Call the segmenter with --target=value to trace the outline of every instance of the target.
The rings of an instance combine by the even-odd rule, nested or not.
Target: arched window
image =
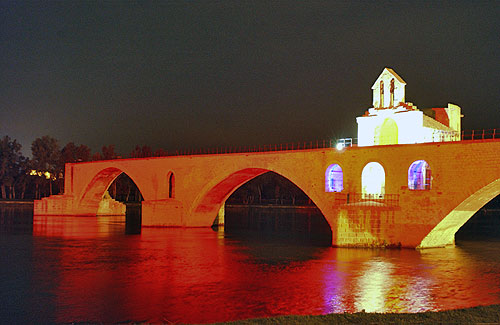
[[[394,94],[395,88],[394,79],[391,79],[390,86],[390,107],[393,107],[394,105]]]
[[[381,79],[380,84],[380,108],[384,107],[384,83]]]
[[[331,164],[327,169],[325,175],[325,191],[328,192],[341,192],[343,189],[343,175],[342,168],[337,164]]]
[[[428,164],[425,160],[417,160],[411,164],[408,170],[408,188],[411,190],[431,190],[431,170]]]
[[[384,169],[380,163],[374,162],[370,162],[363,168],[362,175],[362,194],[363,198],[383,198],[385,193],[385,173]]]
[[[170,172],[167,177],[168,181],[168,198],[174,198],[175,194],[175,177],[173,173],[174,172]]]

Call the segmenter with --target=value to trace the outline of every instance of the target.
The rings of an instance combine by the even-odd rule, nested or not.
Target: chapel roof
[[[377,79],[374,83],[372,87],[372,89],[374,89],[382,75],[386,70],[391,74],[401,83],[405,85],[406,85],[406,83],[393,69],[386,67],[384,69]]]

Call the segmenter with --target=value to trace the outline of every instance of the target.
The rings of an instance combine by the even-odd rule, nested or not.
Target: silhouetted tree
[[[90,158],[90,149],[85,145],[81,145],[77,147],[73,142],[69,142],[69,143],[65,145],[61,151],[59,163],[57,173],[59,175],[64,174],[65,170],[65,163],[72,163],[88,161]],[[59,176],[58,181],[59,189],[62,191],[64,188],[64,178]]]
[[[85,145],[81,145],[77,147],[73,142],[69,142],[61,151],[61,155],[60,157],[63,168],[65,163],[72,163],[89,161],[90,157],[90,149]]]
[[[146,145],[142,146],[142,148],[138,145],[137,144],[130,154],[130,157],[133,158],[141,158],[152,157],[153,155],[153,153],[152,148]]]
[[[64,166],[65,163],[71,163],[76,162],[76,150],[77,148],[73,142],[70,142],[67,144],[62,148],[60,157],[61,163]]]
[[[4,136],[0,141],[0,174],[1,190],[2,198],[7,198],[7,189],[9,189],[9,198],[15,198],[15,182],[21,172],[21,164],[25,158],[21,155],[21,145],[15,140],[11,140],[9,136]]]
[[[113,145],[109,145],[107,146],[103,146],[102,149],[102,156],[104,160],[107,160],[116,159],[118,156],[115,151],[115,146]]]
[[[130,152],[130,158],[140,158],[142,153],[141,149],[139,145],[135,145],[137,146]]]
[[[103,157],[101,153],[100,152],[96,152],[92,155],[92,159],[90,160],[95,161],[103,160]]]
[[[60,156],[61,154],[57,140],[49,136],[43,136],[42,138],[38,138],[34,140],[31,147],[33,159],[32,161],[33,167],[38,172],[43,174],[49,185],[49,195],[52,195],[52,182],[60,176]],[[40,197],[39,186],[41,182],[36,184],[38,197]]]
[[[30,176],[31,166],[31,162],[28,158],[24,157],[21,157],[21,159],[19,163],[19,172],[16,178],[15,179],[15,188],[17,188],[16,194],[16,198],[24,199],[27,188],[31,182],[31,180],[33,176]]]
[[[168,155],[168,151],[165,150],[160,148],[161,149],[157,149],[154,153],[154,156],[157,157],[161,157],[166,156]]]
[[[76,157],[76,162],[85,162],[90,161],[91,155],[91,151],[89,147],[85,145],[82,144],[76,148],[75,159]]]
[[[146,145],[144,145],[141,150],[142,154],[142,157],[147,158],[147,157],[151,157],[153,156],[153,152],[151,147]]]

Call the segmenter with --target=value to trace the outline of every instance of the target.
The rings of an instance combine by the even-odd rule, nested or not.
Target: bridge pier
[[[109,197],[102,198],[104,199],[100,201],[91,201],[84,204],[76,204],[73,195],[68,195],[65,194],[61,195],[54,195],[37,200],[34,201],[34,215],[74,215],[85,216],[108,215],[125,215],[126,205]]]
[[[110,196],[108,192],[106,192],[103,198],[99,203],[97,213],[97,215],[125,215],[126,213],[126,206],[125,204],[115,200]]]
[[[142,226],[152,226],[163,227],[167,226],[174,227],[188,226],[185,224],[184,211],[182,202],[172,199],[164,199],[162,200],[148,200],[142,201]]]
[[[72,216],[76,215],[81,216],[112,215],[125,215],[125,206],[124,204],[109,198],[96,202],[87,202],[83,205],[78,205],[74,203],[74,197],[71,195],[55,195],[34,201],[34,215],[65,215]],[[148,200],[142,201],[142,226],[174,227],[191,226],[193,225],[186,224],[184,216],[183,206],[181,202],[173,199],[166,199],[162,200]]]
[[[37,200],[34,201],[34,215],[74,215],[74,209],[73,205],[74,199],[72,195],[64,195],[54,195]]]

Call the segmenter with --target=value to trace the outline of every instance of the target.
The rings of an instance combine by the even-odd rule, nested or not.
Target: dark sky
[[[127,155],[136,144],[168,149],[264,144],[355,136],[357,129],[355,119],[371,106],[371,86],[385,66],[391,67],[407,82],[406,98],[421,108],[446,106],[449,101],[460,105],[465,116],[462,122],[463,129],[499,128],[500,32],[500,1],[247,1],[95,1],[25,2],[17,1],[0,1],[0,136],[7,135],[21,142],[25,153],[29,153],[32,140],[47,134],[59,140],[61,146],[71,141],[98,150],[104,145],[115,144],[119,153]]]

